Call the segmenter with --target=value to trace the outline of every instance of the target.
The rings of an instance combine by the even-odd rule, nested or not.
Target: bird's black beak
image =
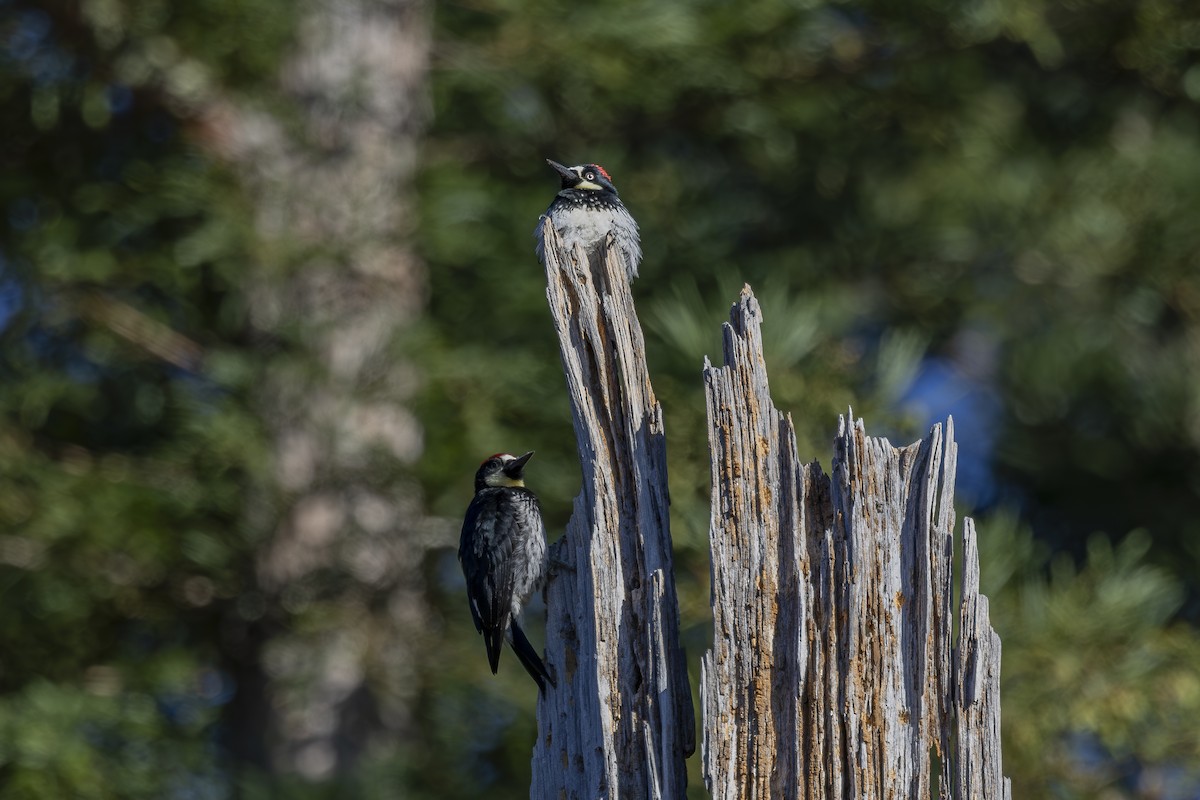
[[[516,480],[522,477],[524,467],[529,460],[534,455],[534,451],[530,451],[507,463],[504,468],[504,473],[509,477]]]
[[[547,164],[560,174],[565,179],[574,182],[578,182],[580,178],[573,170],[557,162],[550,159],[546,159]]]

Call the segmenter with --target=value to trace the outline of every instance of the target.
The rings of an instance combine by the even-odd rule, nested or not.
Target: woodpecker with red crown
[[[573,251],[576,244],[582,245],[589,258],[600,253],[608,235],[613,235],[613,245],[620,254],[630,281],[637,277],[641,254],[638,225],[623,204],[608,172],[598,164],[586,164],[568,167],[547,158],[547,162],[561,177],[561,189],[540,220],[535,232],[537,257],[545,264],[542,220],[549,218],[567,251]]]
[[[524,467],[533,455],[532,451],[518,457],[507,454],[495,454],[482,463],[475,476],[475,494],[466,512],[458,554],[466,581],[470,609],[477,631],[483,635],[492,673],[496,675],[503,641],[508,641],[518,659],[544,694],[546,682],[553,686],[555,681],[518,624],[518,617],[533,593],[542,586],[547,570],[546,532],[537,498],[524,484]]]

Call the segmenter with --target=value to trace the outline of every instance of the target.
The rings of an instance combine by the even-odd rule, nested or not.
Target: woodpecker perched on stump
[[[518,618],[526,602],[542,584],[547,570],[546,534],[537,497],[524,486],[523,470],[533,451],[517,457],[507,454],[496,454],[484,461],[475,475],[475,494],[467,510],[460,538],[459,558],[466,581],[471,614],[478,632],[483,635],[491,670],[496,675],[503,640],[507,640],[517,657],[543,693],[547,682],[554,686],[555,681],[518,624]]]
[[[601,252],[608,235],[612,233],[614,246],[620,254],[630,281],[637,277],[641,254],[638,225],[622,203],[607,171],[596,163],[568,167],[547,158],[547,162],[561,177],[561,188],[554,200],[540,219],[535,233],[538,258],[545,264],[544,242],[541,219],[550,219],[566,251],[573,251],[575,244],[581,244],[590,259]]]

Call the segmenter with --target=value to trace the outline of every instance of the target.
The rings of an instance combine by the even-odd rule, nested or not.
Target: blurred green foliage
[[[102,798],[223,797],[230,783],[215,732],[233,691],[228,665],[238,646],[232,628],[261,533],[243,526],[248,480],[262,468],[262,428],[247,400],[258,356],[248,345],[241,283],[253,250],[252,215],[237,181],[207,152],[194,115],[197,100],[218,85],[227,90],[272,76],[290,26],[265,3],[0,2],[0,216],[0,616],[0,796],[7,798]]]
[[[605,4],[481,0],[437,5],[430,90],[436,119],[426,141],[416,238],[429,266],[429,313],[405,343],[426,381],[418,404],[428,448],[420,468],[429,512],[458,524],[478,460],[495,451],[539,451],[529,471],[553,532],[563,528],[580,480],[574,438],[531,232],[557,185],[542,159],[605,163],[642,228],[645,260],[634,288],[667,427],[680,600],[691,664],[708,644],[707,453],[699,369],[705,356],[720,364],[720,325],[745,280],[759,294],[775,405],[793,414],[803,457],[826,459],[837,416],[852,404],[871,430],[906,442],[953,407],[963,454],[986,464],[977,480],[984,584],[1004,647],[1005,763],[1017,797],[1183,797],[1200,785],[1197,601],[1200,563],[1200,243],[1200,13],[1169,0],[966,2],[628,0]],[[266,450],[252,397],[263,359],[290,355],[247,325],[247,264],[277,260],[254,235],[248,198],[212,151],[213,132],[196,110],[213,92],[237,92],[269,108],[280,101],[274,80],[298,10],[271,0],[0,2],[0,627],[0,797],[525,797],[534,697],[519,669],[486,675],[451,550],[432,551],[425,568],[433,612],[424,625],[412,740],[401,750],[366,747],[356,773],[318,784],[248,768],[246,707],[257,688],[236,683],[246,625],[295,620],[248,588],[269,515],[253,513]],[[956,381],[930,388],[930,364],[941,364]],[[316,632],[329,621],[314,613],[298,622]]]
[[[1090,538],[1082,564],[1063,553],[1054,556],[1009,514],[990,514],[980,533],[983,592],[989,596],[993,622],[1001,634],[1004,651],[1002,685],[1005,770],[1013,776],[1013,797],[1191,797],[1200,779],[1200,742],[1195,735],[1195,720],[1200,709],[1200,640],[1194,628],[1176,618],[1186,591],[1181,581],[1164,569],[1146,562],[1151,539],[1143,529],[1132,533],[1115,545],[1102,535]]]

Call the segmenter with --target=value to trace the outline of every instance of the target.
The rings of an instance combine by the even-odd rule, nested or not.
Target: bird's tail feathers
[[[494,676],[498,671],[498,665],[503,643],[505,637],[504,632],[506,626],[491,627],[487,626],[482,632],[485,642],[490,667]]]
[[[522,665],[537,684],[541,693],[545,694],[545,686],[547,681],[552,687],[556,687],[556,681],[547,669],[541,658],[529,641],[514,618],[511,625],[511,636],[509,640],[515,654]]]

